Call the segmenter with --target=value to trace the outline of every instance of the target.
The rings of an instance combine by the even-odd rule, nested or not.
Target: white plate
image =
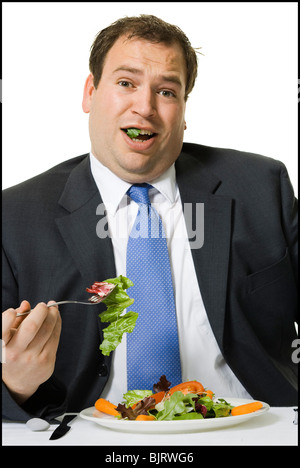
[[[263,406],[261,409],[255,412],[243,415],[214,418],[190,420],[164,421],[134,421],[122,419],[118,419],[113,416],[107,415],[103,413],[100,417],[93,416],[96,407],[91,407],[81,411],[80,415],[83,419],[87,419],[107,428],[118,431],[125,432],[156,433],[182,433],[203,431],[216,428],[217,429],[239,424],[250,419],[261,415],[267,412],[270,408],[267,403],[262,402]],[[225,400],[233,406],[237,406],[243,404],[252,402],[254,400],[227,397],[226,396]]]

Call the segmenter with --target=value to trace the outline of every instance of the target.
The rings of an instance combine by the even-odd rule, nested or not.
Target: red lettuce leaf
[[[157,393],[163,391],[167,392],[170,388],[171,382],[168,381],[165,375],[162,375],[160,378],[159,382],[153,385],[153,393]]]
[[[127,407],[123,404],[119,403],[116,409],[121,415],[123,419],[127,418],[130,420],[135,420],[138,415],[148,415],[148,410],[152,408],[155,403],[155,399],[149,396],[147,397],[146,397],[142,400],[138,402],[134,408],[132,406],[128,407]]]

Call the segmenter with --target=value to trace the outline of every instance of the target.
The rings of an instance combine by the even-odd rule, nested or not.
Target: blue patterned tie
[[[139,314],[134,331],[127,335],[127,378],[128,390],[137,389],[147,389],[152,390],[153,384],[157,383],[164,373],[173,386],[181,382],[181,370],[175,304],[170,264],[166,240],[161,220],[156,210],[151,206],[148,191],[151,186],[147,184],[135,184],[127,192],[130,198],[139,205],[138,213],[128,241],[127,252],[127,277],[133,281],[134,285],[130,290],[130,296],[135,300],[132,309]]]

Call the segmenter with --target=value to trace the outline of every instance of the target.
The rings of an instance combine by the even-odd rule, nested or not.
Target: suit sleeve
[[[52,376],[44,383],[38,389],[25,403],[20,406],[15,401],[6,385],[2,381],[2,420],[26,421],[33,417],[41,417],[51,422],[56,417],[64,413],[67,407],[67,391],[64,385]],[[17,283],[6,255],[2,248],[2,273],[3,283],[2,300],[3,298],[2,307],[3,311],[11,307],[17,308],[19,304],[17,303],[19,295]],[[5,365],[4,361],[1,365]]]

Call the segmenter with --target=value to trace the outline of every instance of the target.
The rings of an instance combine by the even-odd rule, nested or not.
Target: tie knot
[[[131,186],[127,192],[128,196],[134,201],[139,204],[143,204],[150,205],[150,201],[148,192],[151,187],[152,186],[146,183],[141,183],[143,184],[135,184]]]

